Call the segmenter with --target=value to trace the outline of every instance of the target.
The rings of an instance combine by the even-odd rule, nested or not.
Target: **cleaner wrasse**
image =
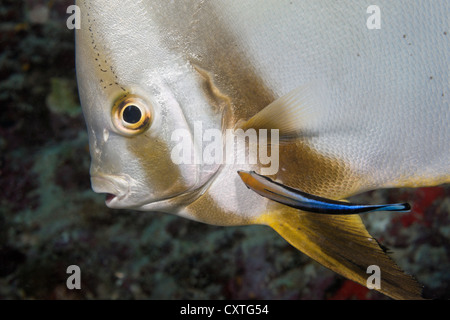
[[[378,13],[370,11],[366,2],[324,0],[320,1],[254,0],[188,1],[114,0],[106,1],[77,0],[81,15],[81,28],[76,31],[76,59],[79,94],[88,130],[91,159],[91,183],[94,191],[107,194],[107,207],[166,212],[205,223],[224,226],[259,224],[270,226],[295,247],[329,269],[366,286],[367,266],[376,265],[381,268],[381,292],[396,299],[416,299],[421,297],[421,286],[394,263],[367,231],[358,215],[324,215],[293,208],[259,195],[244,184],[236,171],[254,171],[303,192],[331,200],[345,199],[358,193],[381,188],[432,186],[450,182],[449,44],[447,1],[377,1]],[[229,144],[242,137],[250,143]],[[378,27],[370,27],[372,19],[379,20]],[[247,161],[238,161],[243,153]]]
[[[409,204],[405,203],[378,205],[364,205],[332,200],[308,194],[297,189],[276,182],[268,178],[253,172],[238,171],[238,173],[245,184],[257,193],[272,200],[304,211],[326,214],[356,214],[377,211],[387,211],[408,212],[411,208]]]

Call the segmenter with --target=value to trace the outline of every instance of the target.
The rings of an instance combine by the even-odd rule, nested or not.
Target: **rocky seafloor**
[[[73,2],[64,0],[46,1],[8,1],[0,4],[0,244],[0,299],[387,299],[383,295],[347,280],[323,267],[292,247],[271,229],[261,226],[237,227],[217,227],[194,222],[167,214],[108,209],[104,204],[104,196],[96,194],[89,188],[89,154],[86,130],[77,95],[74,60],[73,31],[66,28],[66,8]],[[414,275],[424,286],[424,294],[429,298],[450,299],[450,186],[439,186],[430,188],[379,190],[357,196],[352,199],[361,203],[410,202],[414,205],[411,213],[374,213],[362,216],[370,233],[392,252],[391,256],[407,272]],[[78,265],[81,270],[81,290],[69,290],[66,285],[68,265]]]

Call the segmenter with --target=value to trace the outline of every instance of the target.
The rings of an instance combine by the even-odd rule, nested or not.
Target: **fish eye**
[[[139,97],[132,95],[128,95],[118,99],[113,106],[112,111],[112,117],[113,123],[117,130],[124,135],[131,136],[139,134],[147,130],[151,123],[152,118],[151,107],[146,101]]]
[[[133,104],[126,106],[123,111],[123,121],[130,124],[134,124],[138,122],[139,122],[142,117],[142,113],[140,109],[135,105],[131,105]]]

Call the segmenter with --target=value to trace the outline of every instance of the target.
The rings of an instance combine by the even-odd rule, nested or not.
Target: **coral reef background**
[[[0,3],[0,295],[0,299],[282,299],[387,299],[382,295],[349,281],[321,266],[292,247],[269,228],[260,226],[242,227],[214,227],[165,214],[108,209],[104,204],[104,196],[95,194],[89,187],[89,154],[86,130],[77,94],[74,55],[74,32],[66,27],[66,9],[73,1],[6,0]],[[414,205],[411,213],[376,213],[363,216],[369,230],[382,244],[390,249],[392,258],[405,270],[424,284],[424,295],[433,298],[450,298],[450,186],[440,186],[431,188],[379,190],[356,196],[351,200],[365,203],[410,202]],[[81,268],[81,290],[70,290],[66,288],[67,267],[74,264]]]

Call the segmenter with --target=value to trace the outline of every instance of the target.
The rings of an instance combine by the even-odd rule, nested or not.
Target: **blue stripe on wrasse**
[[[239,171],[241,178],[248,187],[259,194],[265,197],[288,206],[305,211],[324,214],[356,214],[377,211],[387,211],[408,212],[411,208],[408,203],[387,204],[377,205],[365,205],[333,200],[306,193],[302,191],[276,182],[267,177],[252,172]]]

